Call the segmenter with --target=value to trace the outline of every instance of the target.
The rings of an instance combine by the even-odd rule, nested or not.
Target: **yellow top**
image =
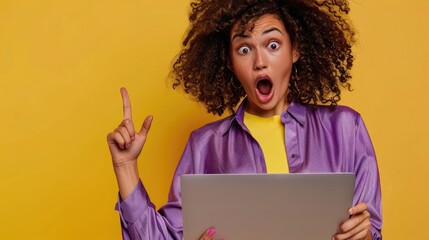
[[[262,149],[265,159],[268,174],[269,173],[289,173],[285,144],[284,136],[284,126],[279,115],[274,116],[265,118],[250,114],[246,112],[244,114],[244,122],[251,134],[258,142]]]

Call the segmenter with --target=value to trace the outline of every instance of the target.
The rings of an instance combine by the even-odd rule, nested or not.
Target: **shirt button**
[[[281,119],[282,123],[285,123],[287,121],[288,117],[288,115],[283,115]]]
[[[293,158],[297,158],[299,156],[296,154],[292,154],[291,157]]]

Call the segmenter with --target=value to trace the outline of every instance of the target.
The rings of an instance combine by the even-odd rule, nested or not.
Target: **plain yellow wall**
[[[126,86],[131,96],[135,123],[139,125],[147,114],[154,114],[154,123],[139,166],[141,175],[153,201],[159,206],[165,203],[172,174],[190,131],[216,118],[205,113],[205,109],[178,91],[171,90],[166,81],[171,61],[180,48],[180,42],[187,25],[188,0],[145,1],[83,0],[0,0],[0,7],[0,201],[0,239],[120,239],[119,215],[113,209],[118,193],[105,139],[107,134],[120,122],[122,115],[119,87]],[[386,239],[429,239],[428,203],[429,109],[429,30],[427,26],[429,3],[425,0],[418,0],[407,3],[396,0],[358,0],[351,3],[352,17],[359,34],[359,42],[355,49],[357,59],[353,73],[354,92],[346,94],[342,103],[353,107],[363,115],[377,152],[382,182],[384,222],[383,233]]]

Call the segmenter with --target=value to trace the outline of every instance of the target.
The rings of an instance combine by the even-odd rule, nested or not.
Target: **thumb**
[[[150,115],[146,117],[139,132],[139,134],[145,137],[148,133],[150,129],[153,118],[153,117],[154,116]]]

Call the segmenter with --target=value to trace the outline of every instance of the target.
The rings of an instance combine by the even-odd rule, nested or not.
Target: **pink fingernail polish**
[[[207,232],[207,234],[211,237],[213,237],[214,236],[216,232],[214,228],[210,228]]]

